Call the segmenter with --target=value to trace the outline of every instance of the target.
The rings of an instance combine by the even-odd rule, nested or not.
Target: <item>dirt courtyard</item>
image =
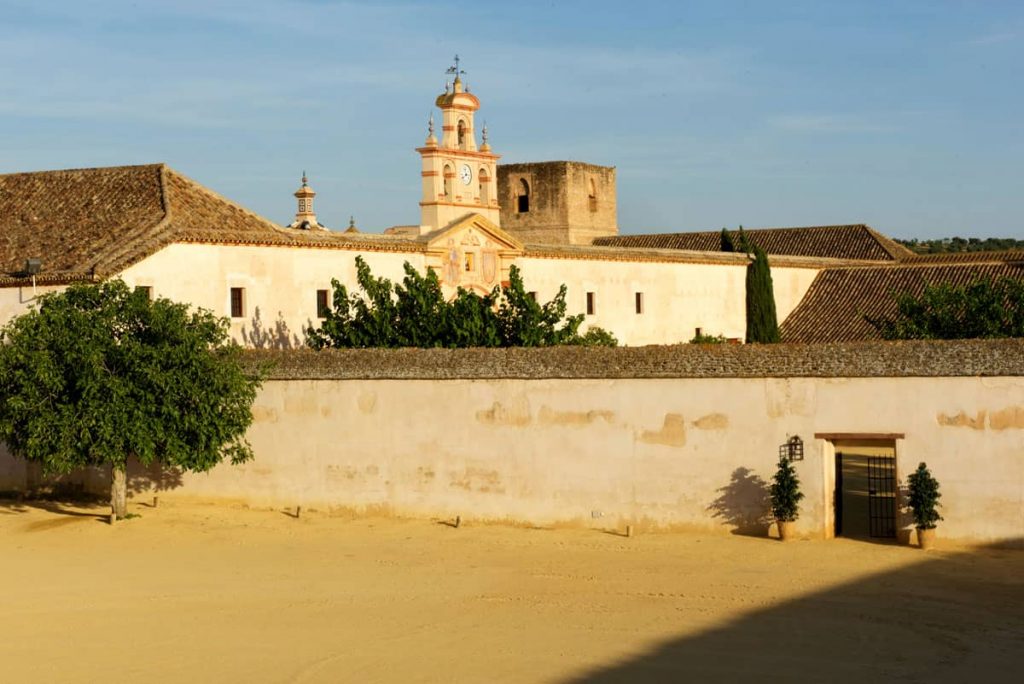
[[[925,553],[913,548],[841,540],[792,542],[727,535],[648,533],[626,538],[612,532],[587,529],[534,529],[466,523],[457,529],[438,521],[335,517],[308,511],[297,520],[286,512],[163,500],[158,508],[131,504],[138,517],[111,527],[99,519],[104,509],[43,502],[0,501],[0,681],[9,682],[480,682],[929,681],[1020,681],[1024,648],[1024,551],[951,548]]]

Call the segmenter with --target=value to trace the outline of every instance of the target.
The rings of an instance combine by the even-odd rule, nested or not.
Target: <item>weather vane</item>
[[[449,67],[446,71],[446,74],[454,74],[455,79],[459,79],[462,74],[463,76],[466,72],[459,67],[460,59],[457,53],[454,58],[454,65]]]

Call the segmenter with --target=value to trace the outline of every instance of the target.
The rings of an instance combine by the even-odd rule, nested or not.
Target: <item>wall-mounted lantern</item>
[[[801,461],[804,457],[804,445],[803,441],[798,435],[794,435],[779,447],[779,454],[780,458],[784,458],[790,461]]]
[[[36,288],[36,275],[41,272],[41,260],[38,258],[28,258],[26,260],[24,270],[25,274],[31,276],[33,291],[33,299],[35,299],[37,295]]]

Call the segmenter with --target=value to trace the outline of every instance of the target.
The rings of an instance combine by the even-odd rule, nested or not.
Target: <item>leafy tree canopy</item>
[[[12,320],[0,332],[0,438],[15,455],[41,464],[46,472],[66,473],[84,466],[111,465],[113,477],[112,502],[117,517],[124,517],[124,472],[129,456],[144,464],[159,463],[188,470],[207,471],[226,457],[236,464],[253,456],[244,434],[252,419],[251,408],[260,380],[246,374],[238,363],[239,347],[228,339],[228,322],[207,311],[190,312],[187,306],[159,298],[151,302],[143,291],[132,292],[121,280],[94,285],[72,285],[62,292],[42,295],[36,308]]]
[[[983,278],[964,284],[943,283],[927,286],[919,296],[906,293],[895,293],[898,313],[892,318],[865,317],[867,321],[878,330],[884,339],[954,339],[1024,337],[1024,281],[1004,277],[1000,279]]]
[[[954,237],[941,239],[923,240],[912,239],[908,240],[896,240],[896,242],[908,248],[916,253],[928,254],[985,251],[997,251],[1020,250],[1024,249],[1024,240],[1009,238],[969,238]]]
[[[320,326],[307,329],[307,342],[312,348],[419,347],[494,347],[572,345],[595,345],[614,346],[618,343],[612,334],[595,327],[580,335],[579,328],[584,319],[584,315],[566,316],[566,286],[562,286],[554,299],[544,305],[539,303],[526,293],[518,267],[511,266],[509,285],[496,287],[488,295],[480,296],[460,287],[452,301],[445,301],[438,276],[429,268],[424,276],[406,261],[402,283],[395,286],[389,279],[375,277],[362,257],[356,257],[357,281],[361,293],[351,293],[337,280],[332,280],[333,289],[332,304]]]

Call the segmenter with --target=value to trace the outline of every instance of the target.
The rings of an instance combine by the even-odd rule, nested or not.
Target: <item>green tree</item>
[[[778,467],[770,487],[770,496],[772,512],[776,520],[782,522],[791,522],[797,519],[799,511],[799,502],[804,498],[804,494],[800,491],[800,484],[795,470],[789,458],[781,456],[778,463]]]
[[[720,236],[720,251],[725,252],[736,252],[737,249],[727,229],[723,227]]]
[[[760,247],[754,244],[752,259],[746,270],[746,343],[778,343],[780,339],[773,289],[773,283],[767,255]]]
[[[942,283],[926,286],[921,294],[894,293],[898,311],[894,317],[866,317],[867,321],[886,339],[955,339],[1024,337],[1024,281],[1004,277],[997,280],[982,278],[965,284]]]
[[[546,346],[567,344],[615,346],[616,340],[610,333],[595,327],[580,335],[579,329],[584,319],[584,315],[566,316],[566,289],[563,285],[554,299],[544,304],[538,302],[526,292],[518,267],[511,266],[508,285],[496,288],[482,297],[459,287],[453,300],[445,302],[438,276],[431,269],[423,276],[406,262],[403,283],[394,287],[387,279],[374,277],[362,257],[356,257],[357,280],[361,293],[350,293],[339,281],[333,280],[333,308],[328,311],[320,327],[306,329],[308,345],[316,349],[360,347],[483,347]]]
[[[133,292],[120,279],[96,285],[72,285],[63,292],[43,295],[37,307],[7,324],[0,333],[0,437],[14,455],[41,464],[45,473],[67,473],[85,466],[110,466],[112,475],[111,500],[113,513],[121,519],[126,513],[126,464],[132,456],[145,465],[157,463],[186,470],[207,471],[225,458],[236,464],[253,457],[244,435],[252,420],[251,407],[261,380],[246,374],[239,363],[240,348],[228,339],[228,322],[207,311],[190,312],[187,306]]]
[[[938,481],[932,476],[925,463],[921,462],[915,472],[910,474],[908,478],[908,505],[912,512],[916,528],[921,529],[932,529],[936,527],[936,523],[943,519],[936,510],[939,505],[938,501],[941,497]]]

